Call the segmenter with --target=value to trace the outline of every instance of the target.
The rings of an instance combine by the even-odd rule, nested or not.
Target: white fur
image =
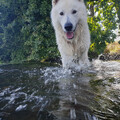
[[[62,63],[64,68],[72,68],[78,66],[76,67],[84,66],[88,66],[89,64],[88,55],[88,51],[90,44],[90,37],[89,30],[87,22],[87,14],[85,5],[83,1],[84,0],[53,0],[52,3],[51,17],[53,26],[55,30],[57,45],[58,43],[58,48],[60,52],[62,59]],[[73,29],[75,29],[74,36],[74,38],[70,40],[68,40],[65,34],[65,31],[64,26],[67,21],[70,21],[73,25]],[[75,14],[71,14],[72,10],[77,10],[77,13]],[[64,15],[62,16],[60,16],[60,12],[64,12]]]

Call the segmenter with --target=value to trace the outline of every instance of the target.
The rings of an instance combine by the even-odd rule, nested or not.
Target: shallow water
[[[90,68],[85,70],[81,72],[77,72],[69,70],[63,70],[60,66],[56,66],[48,64],[30,64],[8,65],[0,66],[0,120],[120,120],[120,63],[115,61],[107,62],[103,62],[98,60],[94,60]]]

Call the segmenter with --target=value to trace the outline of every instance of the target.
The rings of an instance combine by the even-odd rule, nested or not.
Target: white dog
[[[58,47],[59,50],[62,58],[62,63],[64,68],[70,68],[84,66],[89,66],[88,54],[88,50],[90,45],[90,37],[89,30],[87,22],[87,14],[85,5],[83,0],[52,0],[52,4],[51,17],[53,26],[55,30]]]

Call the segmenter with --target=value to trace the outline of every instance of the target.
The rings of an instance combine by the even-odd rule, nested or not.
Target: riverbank
[[[100,60],[120,60],[120,41],[118,41],[108,44],[103,54],[102,53],[99,57]]]

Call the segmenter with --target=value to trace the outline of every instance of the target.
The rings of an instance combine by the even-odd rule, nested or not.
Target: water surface
[[[62,67],[48,64],[38,64],[32,63],[26,64],[10,65],[6,65],[0,66],[0,120],[120,120],[120,63],[115,61],[107,62],[103,62],[98,60],[92,61],[92,67],[81,72],[77,72],[69,70],[63,70]]]

